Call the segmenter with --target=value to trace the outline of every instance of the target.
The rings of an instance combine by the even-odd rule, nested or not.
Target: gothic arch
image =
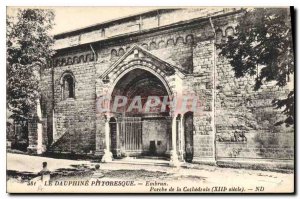
[[[140,63],[139,64],[135,64],[129,67],[124,70],[114,78],[110,80],[112,81],[112,83],[108,92],[108,96],[112,96],[111,95],[116,85],[122,77],[131,71],[135,69],[141,69],[147,71],[151,73],[155,76],[162,82],[165,87],[170,97],[173,93],[173,91],[172,91],[168,81],[164,78],[164,75],[161,70],[155,68],[157,67],[153,65],[150,67],[147,65]]]

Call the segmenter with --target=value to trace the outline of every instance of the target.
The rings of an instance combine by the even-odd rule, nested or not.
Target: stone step
[[[169,161],[168,160],[156,159],[146,159],[136,158],[126,157],[128,158],[119,159],[115,159],[114,158],[113,163],[125,164],[129,164],[146,165],[169,165]]]

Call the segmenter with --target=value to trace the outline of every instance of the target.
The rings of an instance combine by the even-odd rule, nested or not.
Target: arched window
[[[119,54],[118,52],[119,56],[121,56],[125,54],[125,50],[122,48],[120,48],[119,50]]]
[[[115,58],[117,55],[117,51],[114,49],[112,49],[111,52],[111,58]]]
[[[232,27],[228,27],[225,32],[226,32],[226,37],[233,36],[234,36],[234,29]]]
[[[222,42],[223,34],[221,29],[218,29],[216,32],[216,43],[219,44]]]
[[[62,98],[65,99],[71,98],[75,98],[75,81],[74,76],[70,73],[65,73],[62,77]]]

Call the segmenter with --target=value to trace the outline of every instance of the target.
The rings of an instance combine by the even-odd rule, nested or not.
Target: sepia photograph
[[[294,94],[295,50],[295,7],[289,7],[147,7],[84,7],[60,6],[38,7],[6,6],[6,193],[140,193],[155,194],[160,193],[201,194],[208,193],[237,194],[295,193],[295,98]]]

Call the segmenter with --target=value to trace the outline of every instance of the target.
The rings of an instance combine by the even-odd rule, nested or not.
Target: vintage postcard
[[[6,52],[7,112],[6,142],[7,146],[7,193],[230,193],[294,193],[295,124],[294,107],[294,7],[96,7],[13,7],[7,6]]]

